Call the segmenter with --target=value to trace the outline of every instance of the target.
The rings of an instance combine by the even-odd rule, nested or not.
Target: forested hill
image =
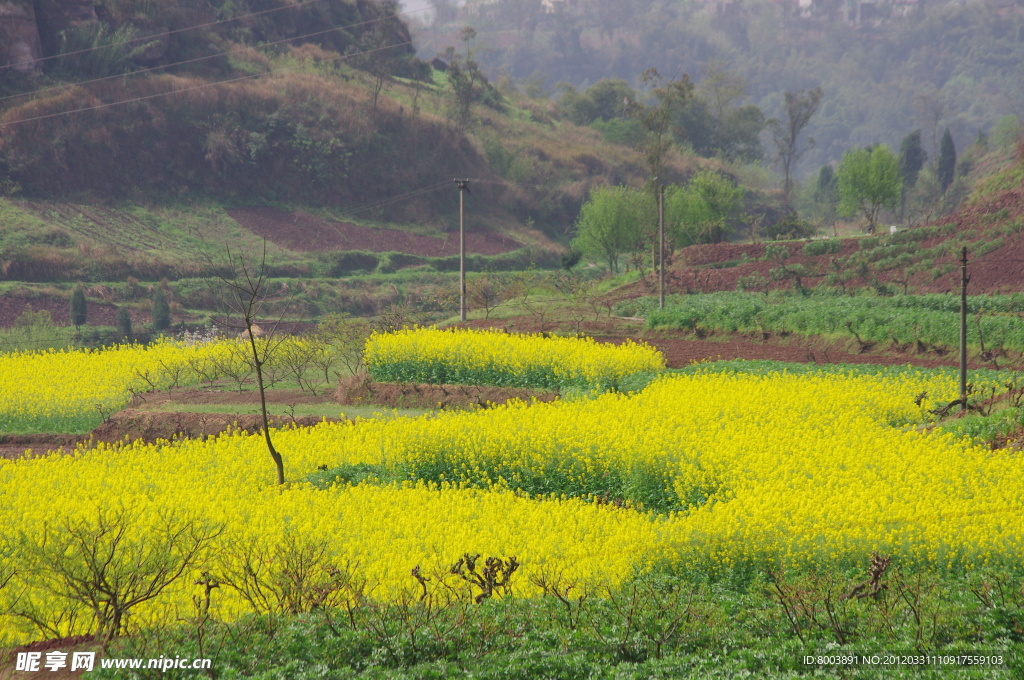
[[[621,78],[636,86],[638,75],[652,66],[671,77],[683,72],[699,83],[710,72],[728,71],[745,79],[747,95],[740,103],[758,106],[767,119],[782,114],[783,93],[820,86],[824,93],[820,109],[806,131],[817,143],[803,156],[799,176],[807,176],[851,147],[879,143],[897,148],[902,137],[920,127],[926,150],[934,160],[944,128],[949,127],[958,148],[966,148],[982,133],[989,133],[1005,115],[1024,113],[1024,8],[1020,0],[957,3],[935,0],[874,2],[738,0],[734,2],[710,2],[654,0],[500,0],[469,2],[457,10],[452,0],[430,0],[439,9],[431,21],[413,26],[420,55],[431,56],[451,43],[460,28],[471,25],[478,33],[479,59],[489,76],[507,75],[558,96],[560,81],[582,89],[604,78]]]

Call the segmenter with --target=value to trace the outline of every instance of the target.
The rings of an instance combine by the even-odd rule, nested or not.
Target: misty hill
[[[670,77],[685,73],[698,83],[711,71],[727,70],[745,79],[747,95],[740,102],[760,108],[766,118],[781,115],[783,92],[820,87],[825,91],[821,107],[806,131],[817,143],[805,154],[798,175],[805,176],[839,157],[849,147],[881,143],[897,149],[902,136],[920,127],[930,159],[936,158],[939,137],[948,125],[959,149],[970,145],[980,133],[989,133],[1001,118],[1024,111],[1024,9],[1020,2],[840,2],[833,0],[778,2],[751,0],[732,2],[666,2],[662,0],[594,0],[585,2],[502,0],[468,3],[458,9],[448,0],[436,0],[434,22],[413,25],[420,55],[430,57],[456,41],[456,32],[467,24],[477,31],[480,48],[477,57],[490,77],[505,74],[535,90],[542,86],[555,96],[561,81],[582,89],[606,78],[621,78],[636,86],[638,74],[653,66]]]

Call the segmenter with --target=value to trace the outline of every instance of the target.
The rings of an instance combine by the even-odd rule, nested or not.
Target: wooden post
[[[666,244],[664,216],[664,185],[659,182],[658,189],[659,234],[659,308],[664,309],[665,305],[665,248]]]
[[[467,300],[466,277],[465,252],[464,203],[464,193],[469,191],[468,186],[469,179],[454,180],[459,189],[460,201],[460,281],[460,320],[464,323],[467,319]]]
[[[961,280],[960,319],[959,352],[959,383],[961,411],[966,411],[967,407],[967,285],[970,278],[967,273],[967,248],[963,246],[961,258],[962,271]]]

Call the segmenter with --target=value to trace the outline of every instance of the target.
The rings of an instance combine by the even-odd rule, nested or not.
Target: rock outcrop
[[[32,72],[40,67],[40,59],[57,54],[62,33],[80,26],[98,22],[96,8],[90,0],[5,0],[0,0],[0,75],[8,69],[23,73]]]
[[[5,70],[9,68],[19,72],[30,72],[34,70],[38,60],[42,57],[40,39],[34,7],[31,0],[0,0],[0,66]]]
[[[71,30],[77,27],[99,21],[92,0],[35,0],[35,10],[38,32],[44,56],[50,56],[58,53],[59,48],[60,34]]]

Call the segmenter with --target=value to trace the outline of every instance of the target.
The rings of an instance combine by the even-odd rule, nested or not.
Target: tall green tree
[[[675,246],[682,247],[698,243],[717,242],[728,236],[728,221],[740,204],[743,197],[743,190],[727,177],[713,170],[703,170],[694,175],[685,186],[672,186],[667,188],[665,200],[666,221]]]
[[[955,147],[949,128],[947,126],[941,139],[939,154],[937,162],[937,174],[942,191],[946,192],[953,181],[955,174],[957,159]]]
[[[899,158],[884,145],[878,145],[871,149],[860,148],[848,150],[844,155],[836,173],[840,198],[838,210],[840,215],[850,216],[860,213],[868,220],[867,233],[875,233],[879,213],[885,208],[894,209],[898,203],[902,188]]]
[[[85,294],[81,284],[74,289],[70,302],[70,319],[73,325],[77,328],[86,323],[87,314],[87,303]]]
[[[558,107],[565,117],[577,125],[588,125],[597,120],[607,121],[626,116],[629,103],[636,100],[636,92],[622,79],[602,79],[581,93],[569,84],[562,84]]]
[[[921,130],[917,129],[907,135],[903,139],[900,146],[900,169],[905,190],[912,189],[916,183],[918,175],[923,167],[927,157],[922,145]]]
[[[636,98],[636,92],[622,79],[602,79],[586,90],[585,94],[594,104],[595,117],[599,119],[608,120],[625,116],[628,107],[628,103]]]
[[[593,189],[588,200],[582,207],[576,223],[577,234],[572,243],[572,247],[585,255],[606,261],[612,273],[618,273],[620,260],[623,256],[637,251],[643,244],[652,224],[656,222],[656,210],[650,193],[622,186],[608,187],[603,186]]]
[[[697,152],[706,156],[721,155],[726,158],[755,162],[762,158],[763,152],[760,136],[766,124],[766,120],[761,110],[755,105],[736,106],[748,94],[748,83],[745,78],[728,69],[724,60],[714,59],[705,66],[703,80],[696,86],[694,102],[701,102],[709,119],[706,130],[694,130],[697,134],[693,135],[687,130],[688,140]],[[698,107],[693,113],[700,113]]]
[[[833,222],[836,216],[836,209],[839,199],[838,185],[834,170],[831,165],[823,165],[819,171],[812,198],[817,217],[824,222]]]
[[[900,148],[900,169],[903,182],[903,186],[900,197],[900,220],[903,220],[907,193],[916,185],[919,174],[923,167],[927,158],[927,154],[923,148],[921,140],[921,130],[917,129],[909,134],[902,140]]]
[[[151,308],[151,322],[152,326],[155,331],[162,331],[167,329],[171,323],[170,308],[165,294],[162,288],[157,286],[152,299]]]

